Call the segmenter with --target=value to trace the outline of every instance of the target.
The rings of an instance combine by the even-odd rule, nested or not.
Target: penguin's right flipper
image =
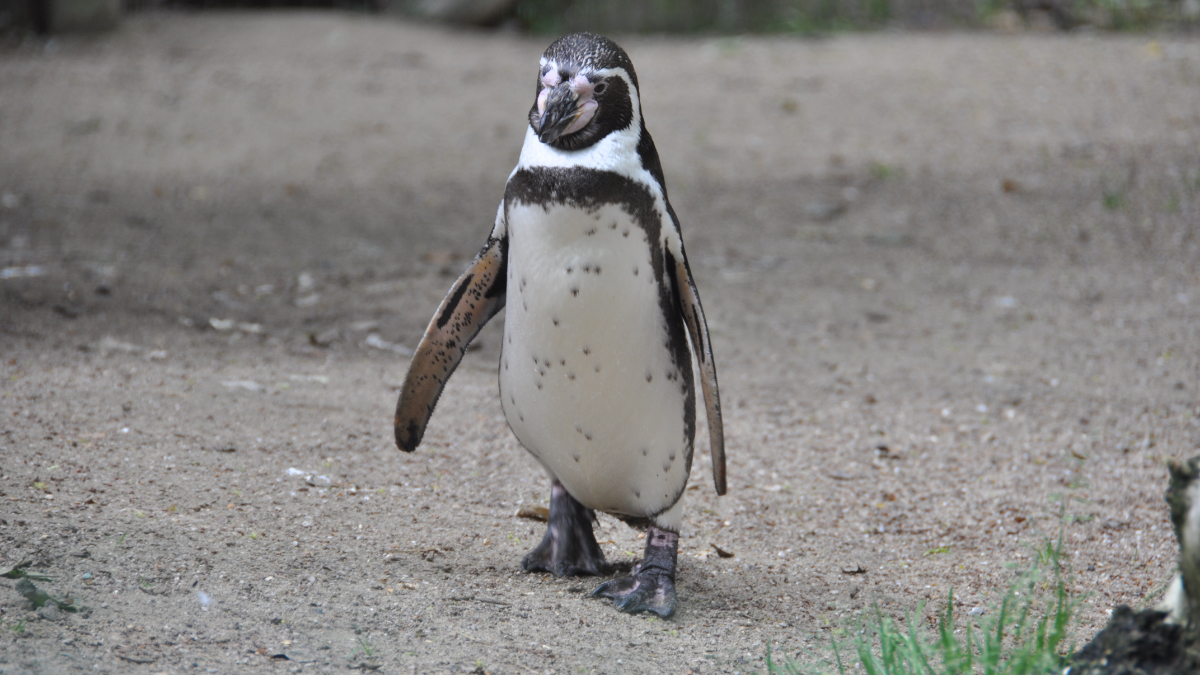
[[[504,307],[506,298],[507,235],[491,238],[450,290],[438,308],[412,358],[398,400],[395,417],[395,436],[398,448],[411,453],[418,446],[444,386],[460,362],[471,341],[488,321]]]

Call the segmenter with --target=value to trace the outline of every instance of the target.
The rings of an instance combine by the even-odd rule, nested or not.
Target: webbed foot
[[[609,567],[593,533],[592,523],[595,518],[594,512],[581,504],[570,495],[560,483],[553,482],[547,529],[542,542],[526,555],[522,562],[522,570],[526,572],[543,571],[558,576],[602,575],[606,573]]]
[[[632,569],[631,576],[606,582],[593,591],[592,596],[614,599],[614,605],[618,610],[631,613],[650,612],[666,619],[673,614],[676,607],[675,576],[678,542],[678,534],[651,526],[647,534],[647,540],[643,560]]]

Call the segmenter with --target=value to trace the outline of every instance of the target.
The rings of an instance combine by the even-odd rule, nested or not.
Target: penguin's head
[[[581,32],[562,37],[549,46],[540,60],[536,100],[529,114],[531,127],[542,143],[563,150],[578,150],[593,145],[613,132],[627,129],[637,118],[640,122],[640,108],[636,75],[629,57],[615,42],[596,34]]]

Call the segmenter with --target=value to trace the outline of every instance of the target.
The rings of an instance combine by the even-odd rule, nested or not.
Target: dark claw
[[[602,584],[593,591],[592,596],[612,599],[616,608],[621,611],[631,613],[650,612],[667,619],[674,613],[676,602],[676,595],[673,581],[666,575],[639,577],[636,572],[634,576],[613,580]]]
[[[522,562],[522,570],[528,572],[539,571],[548,572],[556,576],[601,575],[607,573],[609,567],[593,533],[592,524],[594,513],[575,500],[558,482],[552,484],[552,492],[547,531],[541,543],[526,555]]]
[[[678,541],[677,534],[651,527],[648,533],[644,558],[632,571],[630,576],[605,582],[593,591],[592,596],[614,599],[614,606],[620,611],[632,613],[647,611],[664,618],[670,617],[674,612],[676,604],[676,595],[674,583]]]

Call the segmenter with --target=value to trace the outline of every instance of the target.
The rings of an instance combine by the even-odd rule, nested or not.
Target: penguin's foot
[[[541,543],[526,555],[522,562],[522,570],[526,572],[543,571],[559,576],[601,575],[607,573],[609,566],[594,536],[592,523],[596,515],[572,497],[558,481],[552,483],[552,491],[547,530]]]
[[[593,591],[592,596],[614,599],[614,605],[618,610],[631,613],[651,612],[663,618],[670,617],[674,612],[676,604],[675,581],[678,541],[678,534],[650,526],[643,560],[633,568],[630,576],[604,583]]]

